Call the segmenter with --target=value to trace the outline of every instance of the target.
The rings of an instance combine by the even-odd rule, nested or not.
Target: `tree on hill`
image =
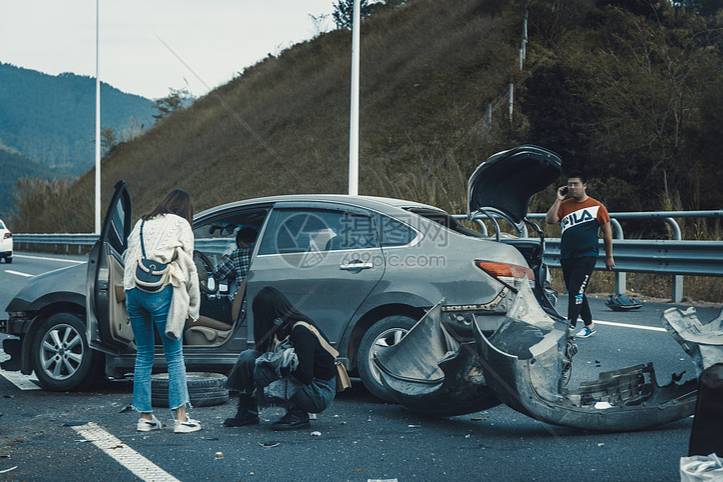
[[[186,88],[179,89],[169,88],[169,95],[154,101],[154,107],[158,112],[152,116],[158,121],[176,111],[185,108],[193,102],[194,98],[190,91]]]
[[[351,29],[353,25],[353,16],[354,0],[336,0],[332,14],[332,17],[338,29]],[[404,2],[398,0],[387,2],[380,1],[360,0],[360,18],[364,18],[373,14],[380,8],[388,4],[400,4]]]
[[[107,155],[113,148],[117,144],[117,140],[115,132],[113,128],[108,127],[101,129],[101,146],[103,155]]]

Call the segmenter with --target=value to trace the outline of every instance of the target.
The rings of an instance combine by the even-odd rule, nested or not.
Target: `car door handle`
[[[357,263],[353,263],[343,264],[339,266],[339,269],[346,270],[356,270],[369,269],[373,268],[373,264],[370,262],[362,263],[364,262],[355,262]]]

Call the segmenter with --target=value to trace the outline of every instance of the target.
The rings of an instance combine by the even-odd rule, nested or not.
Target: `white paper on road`
[[[39,390],[40,388],[36,382],[38,381],[35,375],[25,375],[18,371],[7,371],[0,369],[0,375],[12,383],[21,390]]]
[[[84,425],[71,427],[85,439],[92,443],[107,455],[114,459],[140,479],[146,481],[179,481],[177,479],[153,463],[149,460],[95,423],[91,422]]]

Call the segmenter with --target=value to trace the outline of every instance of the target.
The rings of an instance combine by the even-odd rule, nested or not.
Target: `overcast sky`
[[[100,0],[100,79],[122,90],[152,98],[166,96],[169,87],[178,88],[188,87],[194,95],[202,95],[212,88],[227,82],[237,73],[270,53],[274,54],[294,43],[313,37],[318,30],[309,15],[330,14],[334,0]],[[95,0],[0,0],[0,61],[52,74],[67,72],[95,76]],[[327,30],[334,24],[328,19],[321,29]],[[184,61],[203,81],[195,77],[183,63]],[[182,62],[172,54],[163,42],[181,58]]]

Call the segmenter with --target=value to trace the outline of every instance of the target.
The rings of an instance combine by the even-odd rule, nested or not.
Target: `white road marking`
[[[84,425],[72,427],[75,431],[87,440],[91,442],[106,454],[115,460],[143,481],[177,481],[177,479],[125,444],[120,440],[93,422],[90,422]]]
[[[32,277],[36,275],[21,272],[12,270],[4,270],[6,273],[20,276],[27,277]]]
[[[599,320],[593,320],[594,324],[599,324],[609,326],[637,329],[644,330],[660,332],[666,332],[667,330],[661,327],[653,327],[641,325],[628,324],[624,323],[615,322]]]
[[[14,254],[13,257],[16,258],[21,258],[34,259],[50,261],[63,262],[77,264],[83,264],[88,261],[83,261],[67,259],[55,258],[35,256]]]
[[[19,371],[7,371],[0,369],[0,375],[12,383],[21,390],[39,390],[40,386],[36,382],[38,381],[34,374],[28,376],[23,374]]]

